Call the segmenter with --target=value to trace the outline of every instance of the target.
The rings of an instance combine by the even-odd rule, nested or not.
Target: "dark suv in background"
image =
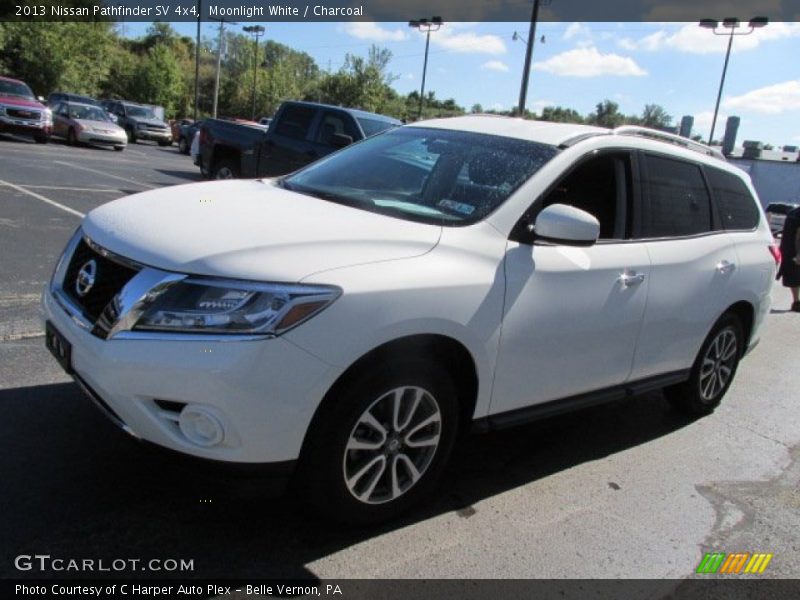
[[[161,146],[172,145],[172,133],[168,124],[158,117],[151,107],[130,102],[115,100],[106,100],[101,102],[108,112],[116,116],[118,125],[126,131],[129,143],[135,143],[139,140],[150,140],[155,141]]]

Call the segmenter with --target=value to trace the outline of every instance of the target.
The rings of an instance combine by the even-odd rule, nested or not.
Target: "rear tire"
[[[122,152],[125,148],[124,146],[115,146],[114,149],[114,151]]]
[[[231,160],[225,159],[216,163],[212,170],[212,179],[234,179],[239,177],[239,167]]]
[[[734,379],[743,350],[744,336],[740,319],[734,313],[726,313],[716,323],[700,348],[689,378],[686,382],[669,387],[664,390],[665,397],[677,410],[690,416],[704,416],[712,413],[720,403]]]
[[[135,132],[132,127],[127,127],[126,129],[126,133],[128,138],[128,142],[133,144],[137,142],[137,140]]]
[[[173,142],[169,141],[158,141],[158,145],[161,147],[171,146]]]
[[[459,413],[456,387],[449,373],[437,363],[420,359],[408,359],[390,363],[378,363],[366,368],[348,385],[327,398],[312,422],[298,466],[295,490],[301,500],[323,515],[342,522],[365,525],[393,519],[431,496],[451,454],[459,428]]]

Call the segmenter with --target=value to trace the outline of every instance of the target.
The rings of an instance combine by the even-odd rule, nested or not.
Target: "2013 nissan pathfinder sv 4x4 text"
[[[363,523],[390,519],[430,495],[462,430],[497,428],[662,386],[671,402],[696,416],[712,412],[730,387],[740,359],[757,343],[779,255],[749,178],[704,145],[635,126],[615,130],[487,116],[467,116],[400,127],[353,145],[280,179],[212,182],[165,188],[119,199],[91,211],[69,243],[42,298],[47,344],[63,366],[112,419],[135,437],[196,457],[241,463],[282,463],[293,467],[293,488],[319,509],[339,519]]]

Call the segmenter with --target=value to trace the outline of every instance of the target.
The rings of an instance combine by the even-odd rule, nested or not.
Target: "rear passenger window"
[[[746,185],[739,177],[717,169],[707,168],[706,173],[714,195],[716,207],[720,217],[720,227],[726,230],[752,230],[757,226],[759,219],[759,212],[755,201]]]
[[[284,110],[279,118],[275,133],[279,135],[285,136],[293,139],[304,140],[307,136],[309,129],[315,115],[315,109],[302,106],[288,106]]]
[[[711,230],[710,198],[699,166],[686,162],[645,154],[645,161],[648,180],[648,188],[649,208],[644,216],[645,237],[653,238],[686,236],[704,233]]]

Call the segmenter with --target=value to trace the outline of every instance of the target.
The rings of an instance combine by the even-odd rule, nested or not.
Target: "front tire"
[[[45,144],[49,143],[50,139],[49,136],[44,135],[46,136],[38,136],[34,137],[34,139],[35,143],[40,144]]]
[[[690,378],[686,382],[664,389],[665,395],[672,405],[681,412],[694,417],[707,415],[713,412],[720,403],[733,381],[743,350],[744,336],[741,321],[735,314],[726,313],[714,326],[701,347],[691,371]]]
[[[134,129],[130,127],[129,127],[127,128],[126,129],[126,133],[128,138],[128,142],[132,144],[136,143],[137,141],[136,135]]]
[[[459,427],[459,414],[456,388],[449,373],[435,362],[413,359],[390,364],[380,364],[364,370],[353,382],[326,399],[310,428],[298,468],[297,489],[302,500],[319,512],[333,519],[354,524],[372,524],[393,519],[431,496],[451,454]]]
[[[77,137],[74,129],[70,128],[68,132],[67,139],[67,144],[70,146],[77,146]]]
[[[185,137],[181,137],[178,144],[178,149],[181,154],[188,155],[190,150],[189,145]]]

